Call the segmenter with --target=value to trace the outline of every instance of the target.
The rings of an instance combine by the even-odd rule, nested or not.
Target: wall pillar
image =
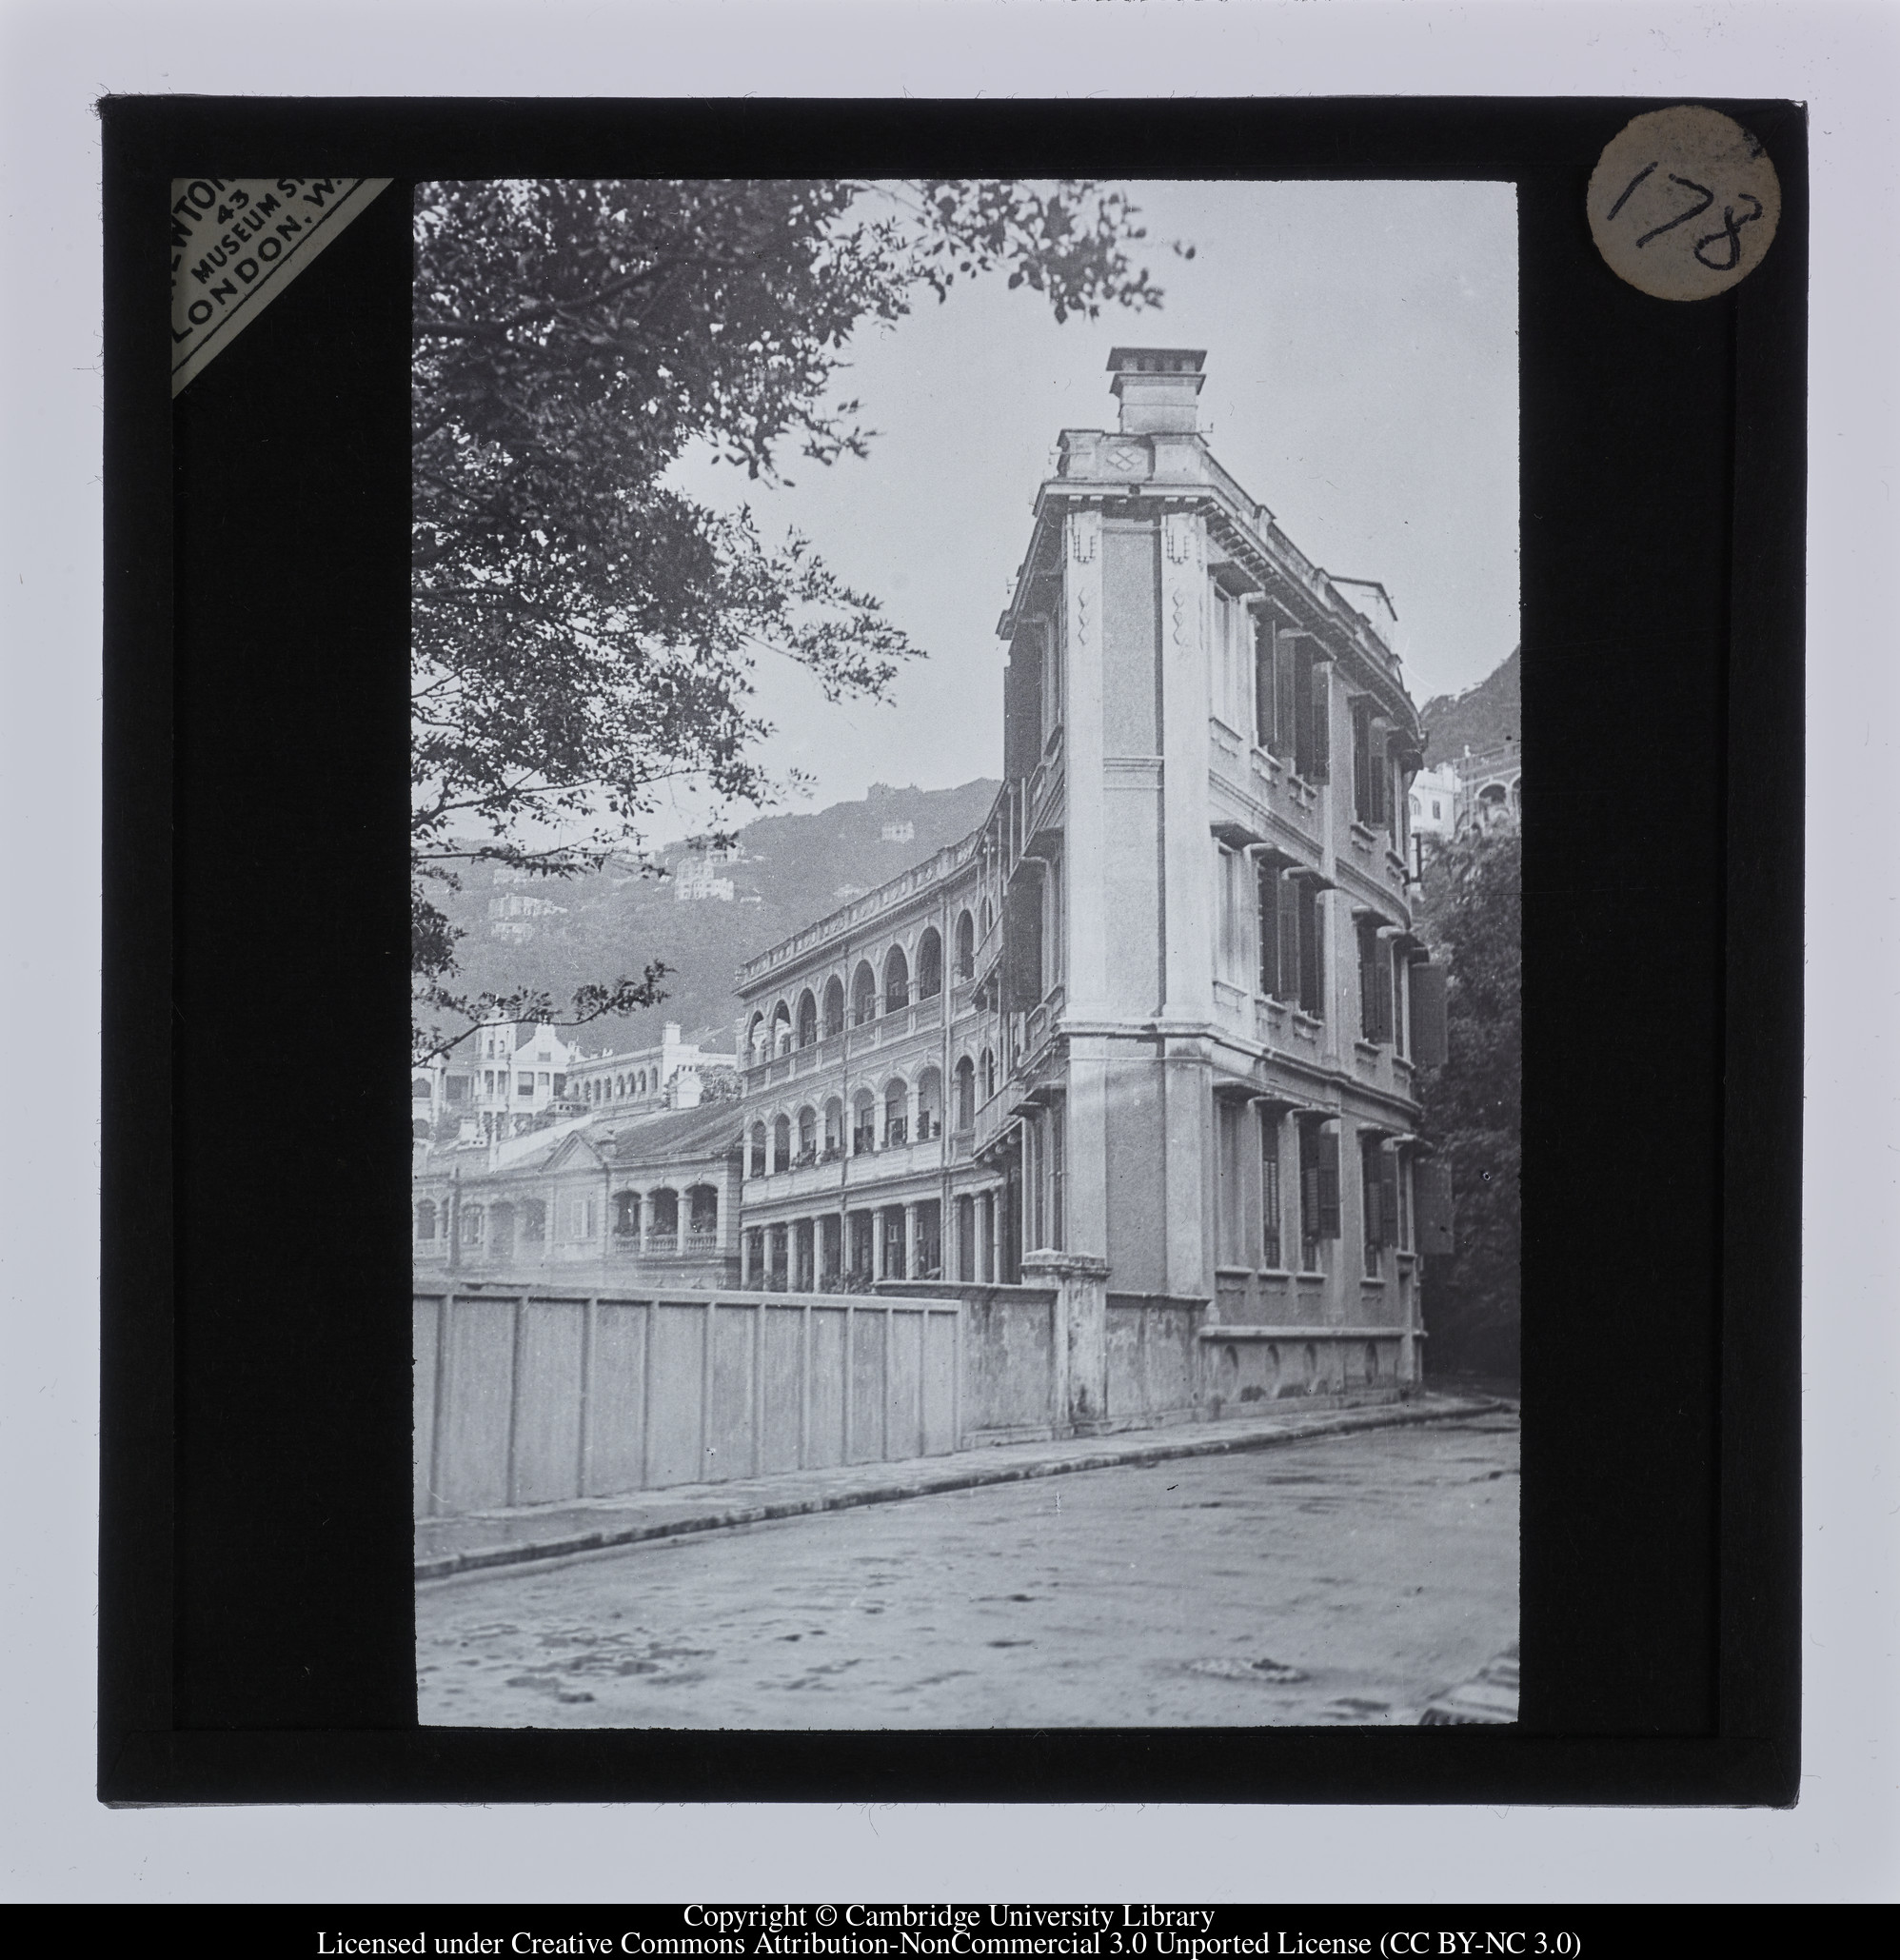
[[[916,1278],[918,1272],[918,1236],[917,1206],[915,1202],[906,1202],[903,1206],[905,1270],[906,1280]]]
[[[1099,1429],[1107,1416],[1106,1284],[1110,1270],[1107,1261],[1074,1253],[1037,1250],[1022,1257],[1023,1284],[1053,1287],[1056,1295],[1053,1350],[1054,1405],[1051,1420],[1059,1434],[1090,1434]]]

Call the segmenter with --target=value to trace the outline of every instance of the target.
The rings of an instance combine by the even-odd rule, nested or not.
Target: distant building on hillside
[[[714,1068],[732,1069],[737,1059],[734,1053],[707,1050],[683,1040],[680,1023],[669,1022],[663,1025],[661,1044],[634,1050],[612,1051],[589,1058],[577,1053],[567,1075],[567,1099],[578,1112],[609,1111],[617,1115],[669,1108],[685,1110],[701,1103],[704,1074]]]
[[[676,902],[733,902],[736,894],[734,879],[722,874],[720,867],[739,861],[742,854],[737,842],[699,837],[688,840],[683,854],[671,870]]]
[[[486,907],[490,937],[508,943],[524,944],[534,937],[538,923],[565,913],[566,908],[547,899],[523,892],[508,892],[489,898]],[[497,879],[500,883],[503,874],[498,872]]]
[[[907,843],[915,841],[916,827],[913,820],[885,822],[881,828],[881,841],[884,842]]]
[[[568,1064],[575,1052],[550,1026],[509,1023],[474,1030],[430,1064],[412,1070],[412,1132],[419,1140],[429,1138],[445,1120],[457,1121],[466,1140],[487,1142],[526,1133],[566,1096]]]

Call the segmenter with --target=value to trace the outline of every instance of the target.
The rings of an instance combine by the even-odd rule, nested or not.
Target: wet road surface
[[[1248,1453],[1075,1474],[802,1517],[418,1587],[420,1719],[428,1725],[775,1729],[1414,1723],[1428,1698],[1476,1672],[1517,1637],[1518,1442],[1514,1416],[1336,1435]]]

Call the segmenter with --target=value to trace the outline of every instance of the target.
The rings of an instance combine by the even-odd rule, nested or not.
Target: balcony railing
[[[741,989],[746,989],[802,959],[842,935],[853,932],[958,870],[966,863],[978,845],[975,833],[822,919],[750,960],[740,969]]]

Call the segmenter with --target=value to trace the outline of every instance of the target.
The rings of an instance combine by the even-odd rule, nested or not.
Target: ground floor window
[[[1312,1273],[1321,1270],[1321,1243],[1340,1237],[1338,1138],[1337,1132],[1315,1123],[1300,1125],[1300,1179],[1301,1269]]]

